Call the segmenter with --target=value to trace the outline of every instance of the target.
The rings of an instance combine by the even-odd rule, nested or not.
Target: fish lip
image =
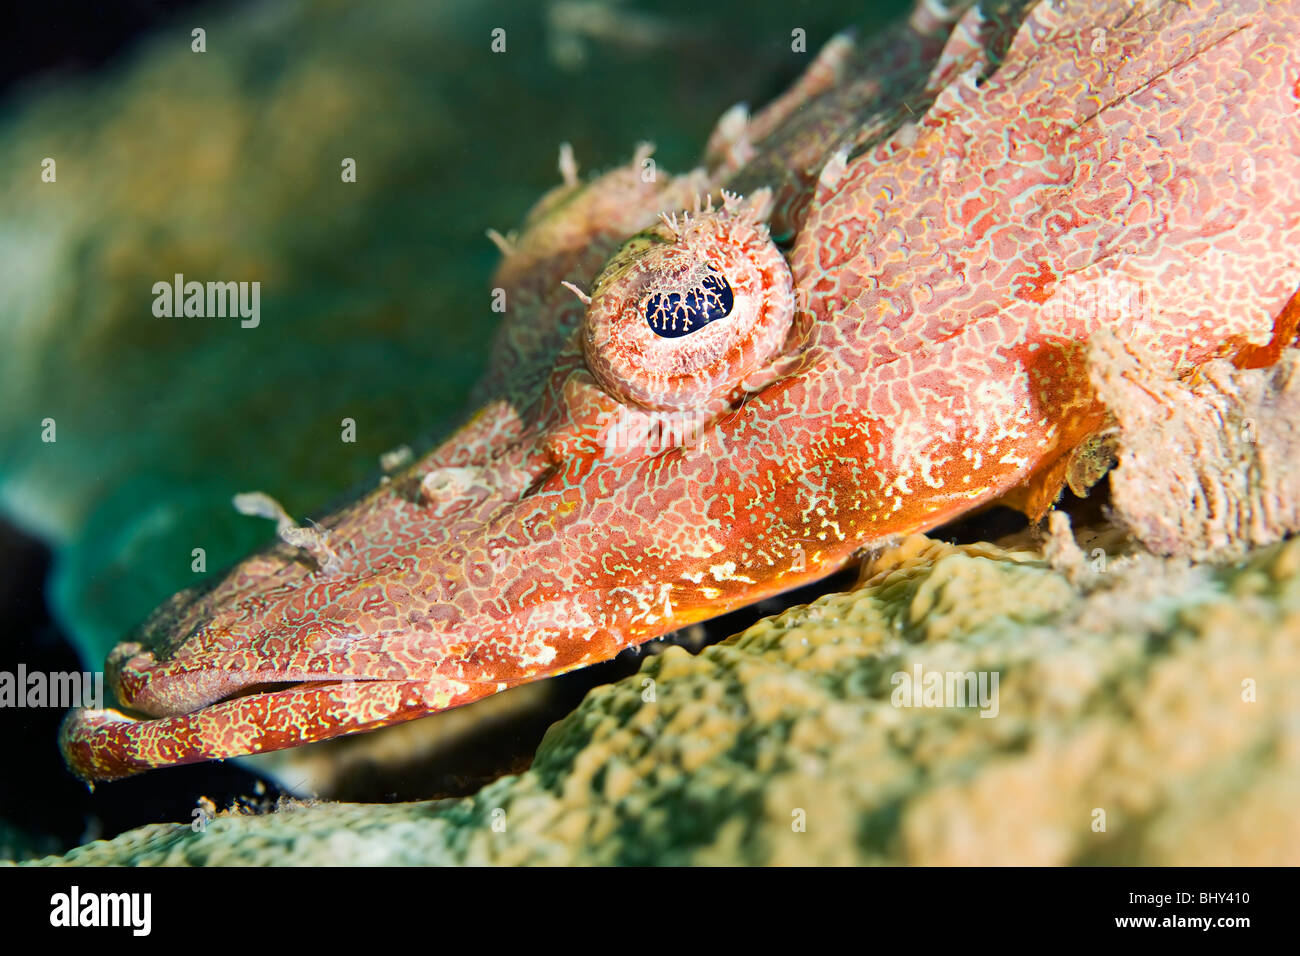
[[[182,765],[212,760],[221,760],[236,754],[214,752],[198,749],[188,752],[178,743],[174,754],[162,761],[148,755],[146,742],[151,729],[200,720],[206,715],[233,706],[263,704],[269,710],[299,691],[319,691],[356,681],[341,679],[333,681],[308,681],[283,683],[272,690],[249,688],[248,692],[198,707],[190,711],[164,715],[139,715],[114,708],[81,708],[70,710],[60,726],[59,745],[67,764],[74,774],[93,789],[95,783],[119,780],[164,765]],[[253,754],[293,746],[296,742],[279,742],[245,751]],[[372,680],[370,684],[401,683],[397,681]]]
[[[59,745],[71,770],[87,784],[124,778],[155,768],[224,759],[288,748],[378,728],[465,704],[504,688],[500,685],[469,684],[439,679],[343,678],[289,682],[269,690],[260,688],[183,713],[142,718],[114,709],[70,710],[60,730]],[[269,714],[281,714],[283,719],[267,720]]]
[[[144,650],[137,642],[122,642],[111,652],[106,668],[108,679],[121,708],[115,712],[128,719],[150,719],[196,715],[218,704],[260,696],[270,701],[295,688],[338,685],[362,681],[372,683],[397,679],[342,675],[290,677],[280,670],[258,671],[224,669],[206,661],[195,660],[193,669],[184,668],[187,659],[174,657],[159,662],[152,651]]]
[[[113,719],[136,723],[176,717],[197,717],[221,705],[236,702],[248,702],[255,698],[265,699],[269,703],[285,697],[288,693],[298,689],[309,690],[320,690],[352,683],[364,683],[374,685],[404,683],[400,679],[335,677],[331,679],[315,679],[309,678],[245,683],[229,694],[201,703],[195,703],[187,707],[172,707],[147,710],[122,702],[119,707],[93,708],[81,708],[80,712],[89,715],[112,715]]]

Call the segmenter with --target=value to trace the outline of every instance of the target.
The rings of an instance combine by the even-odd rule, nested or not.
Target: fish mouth
[[[433,674],[389,677],[325,674],[273,665],[249,668],[247,658],[237,653],[209,652],[158,659],[138,641],[126,641],[114,648],[106,663],[106,675],[121,708],[81,709],[70,712],[60,728],[60,745],[71,771],[89,783],[120,779],[156,767],[194,763],[277,750],[380,727],[469,703],[509,687],[509,682],[457,680]]]
[[[469,683],[444,680],[332,679],[249,683],[225,698],[187,711],[161,715],[140,715],[112,708],[72,710],[60,728],[60,745],[71,771],[88,783],[121,779],[156,767],[186,764],[266,752],[373,729],[469,703],[504,688],[497,684]]]

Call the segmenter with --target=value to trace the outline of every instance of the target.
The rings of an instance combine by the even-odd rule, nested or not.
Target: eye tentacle
[[[575,297],[585,305],[589,306],[592,300],[590,295],[584,292],[576,285],[568,281],[562,281],[561,285],[573,293]]]
[[[697,200],[695,213],[665,215],[658,225],[632,238],[611,258],[595,281],[582,330],[584,354],[591,372],[604,390],[622,402],[653,410],[682,410],[710,406],[742,385],[786,350],[794,314],[793,284],[790,271],[762,221],[771,203],[765,189],[745,200],[725,192],[721,209],[714,211],[712,201]]]

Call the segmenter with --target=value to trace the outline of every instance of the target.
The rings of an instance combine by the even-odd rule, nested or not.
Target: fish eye
[[[665,338],[675,338],[687,335],[702,328],[711,322],[728,317],[732,312],[734,305],[734,295],[728,281],[710,265],[698,286],[684,292],[656,292],[646,301],[645,319],[655,334]]]
[[[761,220],[770,202],[764,190],[747,201],[726,194],[723,208],[684,217],[666,217],[662,223],[629,239],[607,263],[596,280],[583,323],[583,349],[589,368],[601,387],[618,400],[652,410],[697,410],[728,394],[786,349],[794,314],[793,282],[789,268]]]

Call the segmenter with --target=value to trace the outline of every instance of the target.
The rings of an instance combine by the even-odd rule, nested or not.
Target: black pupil
[[[733,293],[724,276],[711,271],[697,287],[686,292],[654,293],[645,304],[646,320],[653,332],[661,337],[674,338],[684,336],[730,314],[734,304]]]

